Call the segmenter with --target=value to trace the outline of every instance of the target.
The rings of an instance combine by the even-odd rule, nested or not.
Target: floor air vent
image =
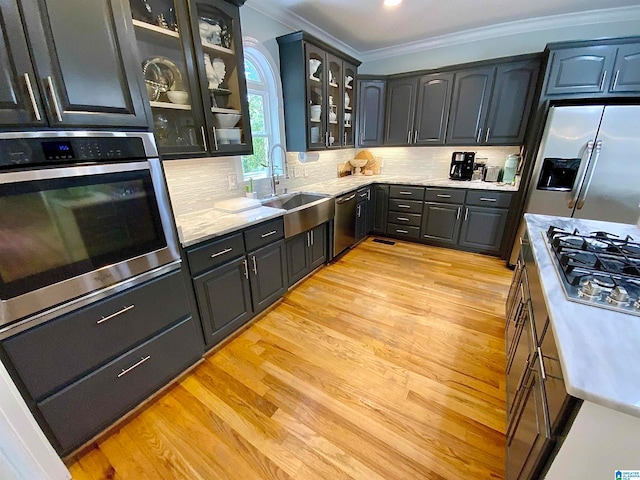
[[[396,242],[388,240],[381,239],[375,238],[377,239],[373,239],[373,242],[382,243],[382,244],[391,245],[395,245]]]

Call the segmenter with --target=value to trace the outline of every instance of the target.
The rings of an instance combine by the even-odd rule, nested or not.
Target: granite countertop
[[[283,215],[287,211],[269,207],[260,207],[237,213],[227,213],[211,208],[207,208],[175,216],[180,243],[185,248],[215,237],[224,235],[263,221]],[[316,183],[293,189],[290,193],[298,192],[313,193],[331,196],[337,196],[348,192],[360,187],[376,183],[381,183],[460,188],[505,191],[513,192],[518,190],[516,186],[478,181],[454,181],[447,179],[410,175],[387,175],[363,176],[349,176]]]
[[[340,195],[361,187],[375,183],[384,183],[423,186],[460,188],[514,192],[518,190],[517,186],[508,185],[499,183],[478,181],[458,181],[446,179],[414,175],[386,175],[385,174],[372,176],[348,176],[308,185],[292,190],[298,192],[314,193],[335,196]]]
[[[640,317],[578,303],[567,300],[551,257],[543,239],[543,234],[551,224],[569,230],[576,228],[582,232],[605,231],[624,237],[628,235],[640,241],[640,229],[633,225],[540,215],[525,214],[525,218],[533,251],[538,268],[547,310],[556,340],[567,391],[572,395],[640,418]]]

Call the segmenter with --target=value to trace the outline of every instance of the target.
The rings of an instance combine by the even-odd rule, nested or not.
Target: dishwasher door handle
[[[341,198],[337,200],[336,201],[337,204],[342,204],[347,202],[355,198],[356,194],[354,194],[350,196],[345,198]]]

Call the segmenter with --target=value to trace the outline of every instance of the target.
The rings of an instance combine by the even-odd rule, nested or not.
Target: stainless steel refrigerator
[[[640,105],[590,105],[551,107],[525,199],[525,212],[541,214],[635,224],[640,214]],[[510,260],[511,265],[516,263],[520,245],[516,240]],[[521,236],[524,226],[522,221],[517,238]]]

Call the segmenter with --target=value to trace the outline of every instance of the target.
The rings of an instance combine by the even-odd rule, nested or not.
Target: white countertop
[[[576,228],[582,232],[605,231],[621,236],[631,235],[635,240],[640,240],[640,229],[632,225],[540,215],[525,214],[531,244],[539,271],[544,297],[557,345],[567,390],[569,394],[640,418],[640,317],[570,301],[566,299],[559,277],[543,239],[543,233],[552,225],[569,230]]]
[[[287,211],[268,207],[261,207],[237,213],[224,213],[212,207],[184,214],[176,215],[175,219],[181,244],[185,248],[218,236],[224,235],[260,222],[283,215]],[[443,187],[505,191],[512,192],[518,191],[516,186],[480,181],[456,181],[412,175],[385,175],[363,176],[348,176],[308,185],[295,189],[290,192],[302,192],[333,196],[344,194],[357,188],[375,183],[380,183]]]

